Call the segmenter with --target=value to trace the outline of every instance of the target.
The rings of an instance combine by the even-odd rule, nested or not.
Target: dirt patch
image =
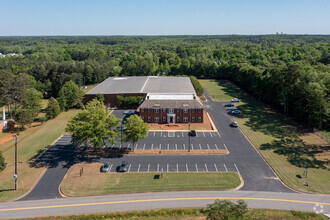
[[[168,130],[179,130],[182,126],[179,124],[164,124],[160,126],[161,129]]]
[[[12,139],[17,135],[15,134],[9,134],[1,138],[0,139],[0,145],[4,144]]]

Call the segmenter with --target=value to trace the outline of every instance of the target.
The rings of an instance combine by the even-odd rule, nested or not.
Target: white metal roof
[[[146,99],[151,100],[192,100],[196,99],[196,95],[193,93],[177,93],[179,94],[171,93],[148,93]]]

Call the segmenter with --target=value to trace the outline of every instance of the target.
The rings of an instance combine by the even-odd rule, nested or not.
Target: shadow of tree
[[[271,143],[262,144],[260,150],[274,150],[275,153],[286,156],[289,162],[293,165],[302,168],[302,167],[309,168],[319,168],[326,169],[326,165],[330,162],[327,160],[321,160],[316,158],[315,155],[329,150],[330,147],[328,146],[309,145],[305,143],[301,140],[297,138],[284,138],[280,140],[275,140]]]

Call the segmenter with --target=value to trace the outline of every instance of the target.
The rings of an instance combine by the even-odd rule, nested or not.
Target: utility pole
[[[14,176],[15,182],[15,190],[19,189],[18,188],[17,168],[17,147],[18,139],[18,135],[16,135],[15,138],[15,172]]]

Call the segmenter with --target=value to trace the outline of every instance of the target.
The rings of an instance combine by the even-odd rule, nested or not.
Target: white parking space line
[[[130,172],[131,164],[130,164],[128,168],[127,172]]]
[[[228,152],[228,150],[225,144],[224,145],[225,148]]]
[[[128,144],[127,148],[129,148],[130,144]]]
[[[175,144],[176,149],[177,151],[177,144]]]
[[[155,137],[155,133],[157,132],[154,132],[153,137]]]
[[[225,164],[223,164],[226,171],[227,172],[228,172],[227,168]]]
[[[208,169],[206,164],[205,163],[206,172],[208,172]]]
[[[122,148],[122,144],[121,143],[119,148]]]
[[[196,132],[196,136],[198,139],[198,132]]]
[[[149,131],[146,136],[147,138],[149,133]]]
[[[167,172],[169,172],[169,164],[167,164]]]
[[[135,151],[137,149],[138,145],[137,143],[134,149]]]
[[[196,170],[196,172],[198,172],[198,168],[197,164],[195,164]]]
[[[150,164],[148,164],[147,172],[149,172]]]
[[[159,172],[159,164],[157,164],[157,172]]]
[[[167,150],[169,150],[169,143],[167,146]]]
[[[143,149],[144,151],[145,149],[145,145],[147,144],[144,144]]]
[[[188,173],[188,165],[186,163],[186,170]]]
[[[210,150],[209,144],[207,144],[208,149]]]
[[[184,137],[184,133],[182,131],[182,137]]]
[[[159,137],[162,137],[162,133],[161,131],[161,136]]]
[[[178,173],[178,164],[176,164],[177,171]]]
[[[185,144],[183,144],[184,149],[185,151]]]
[[[199,144],[200,150],[202,150],[201,145],[202,144]]]
[[[151,149],[153,150],[153,145],[152,143]]]
[[[159,148],[161,151],[161,144],[159,144]]]
[[[218,151],[218,147],[216,143],[215,146]]]
[[[216,170],[217,173],[218,171],[216,164],[214,164],[214,166]]]
[[[203,132],[204,138],[206,137],[205,134],[205,132]]]
[[[210,131],[210,136],[213,137],[212,133]]]
[[[141,171],[140,170],[140,165],[142,164],[139,164],[137,172]]]
[[[115,144],[112,144],[112,148],[113,148]]]
[[[192,143],[191,145],[191,149],[194,150],[193,145]]]
[[[109,170],[110,173],[111,171],[111,169],[113,165],[112,163]]]
[[[238,173],[240,173],[235,163],[234,165]]]
[[[221,136],[219,132],[218,131],[218,135],[221,139]]]

